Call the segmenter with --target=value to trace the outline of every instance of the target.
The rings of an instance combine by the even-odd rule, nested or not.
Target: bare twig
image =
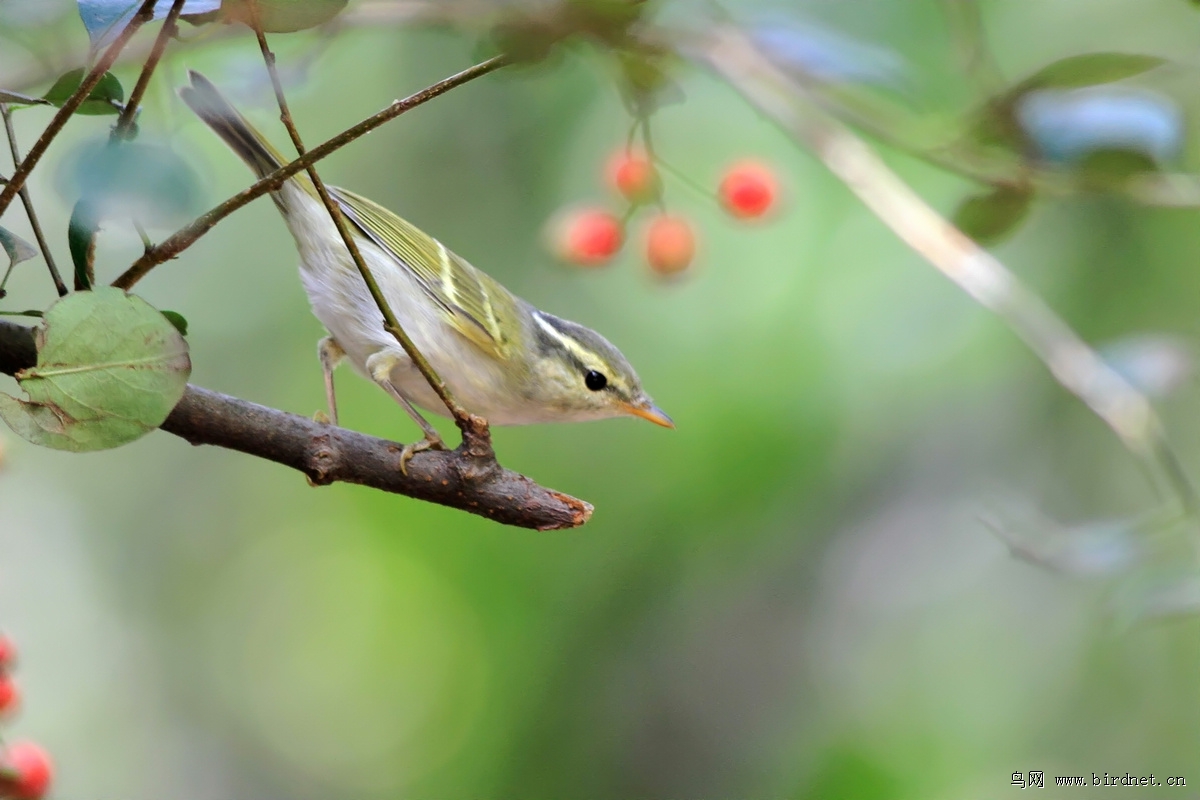
[[[385,330],[392,334],[452,415],[465,436],[471,435],[475,428],[469,419],[469,414],[459,405],[448,387],[417,347],[398,320],[361,253],[342,211],[330,196],[314,165],[306,166],[306,171],[383,318]],[[280,118],[288,133],[299,156],[305,156],[306,150],[290,112],[276,66],[275,54],[271,51],[259,20],[257,0],[251,0],[250,6],[256,35],[272,84],[280,113]]]
[[[170,38],[175,34],[177,22],[183,7],[185,0],[174,0],[142,68],[134,87],[111,132],[110,145],[126,139],[132,139],[136,134],[135,122],[141,101]],[[72,251],[76,258],[75,269],[75,289],[80,290],[88,289],[95,284],[94,267],[97,240],[101,221],[101,210],[97,204],[85,196],[76,205],[69,222],[69,234],[73,237],[78,237],[80,252]]]
[[[984,307],[996,313],[1045,364],[1058,382],[1082,401],[1116,433],[1128,449],[1155,467],[1188,512],[1200,510],[1195,490],[1175,460],[1166,441],[1162,425],[1148,399],[1103,360],[1034,293],[1025,287],[1001,262],[945,220],[895,174],[860,138],[814,103],[802,86],[765,58],[739,30],[729,27],[717,30],[700,55],[743,96],[817,156],[895,234]]]
[[[257,198],[279,188],[285,181],[358,138],[406,112],[450,90],[502,67],[508,63],[506,56],[497,56],[436,83],[402,100],[395,101],[386,108],[310,150],[305,154],[259,180],[245,190],[223,202],[147,251],[113,282],[113,286],[128,290],[156,266],[177,256],[227,216]]]
[[[18,193],[25,210],[35,237],[59,296],[64,296],[69,292],[59,272],[39,221],[27,186],[22,186]],[[22,161],[14,127],[12,121],[10,108],[5,104],[0,104],[0,116],[2,116],[9,146],[15,168]]]
[[[398,468],[401,445],[190,385],[181,400],[161,428],[196,445],[213,445],[272,461],[302,472],[315,484],[354,483],[467,511],[507,525],[544,530],[572,529],[587,522],[593,511],[591,504],[540,486],[528,478],[462,451],[424,451],[414,455],[404,475]],[[37,356],[32,328],[0,321],[0,373],[12,374],[35,365]]]
[[[75,91],[58,110],[42,134],[10,178],[8,183],[0,193],[0,216],[5,211],[51,143],[65,125],[67,121],[90,94],[114,62],[125,45],[141,26],[153,17],[155,0],[145,0],[114,42],[107,48]]]
[[[125,138],[130,134],[142,99],[169,40],[177,32],[177,22],[186,0],[174,0],[171,7],[144,63],[138,79],[118,119],[113,131],[113,138]]]

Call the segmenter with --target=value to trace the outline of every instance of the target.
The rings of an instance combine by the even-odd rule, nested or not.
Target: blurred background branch
[[[1128,449],[1154,468],[1184,510],[1193,515],[1200,509],[1195,489],[1178,465],[1150,401],[1085,343],[1039,296],[1028,289],[996,258],[939,215],[848,128],[820,109],[800,83],[778,69],[742,31],[730,25],[715,30],[703,50],[703,59],[753,104],[816,156],[893,232],[981,305],[998,315],[1030,348],[1062,386],[1081,400],[1118,435]]]

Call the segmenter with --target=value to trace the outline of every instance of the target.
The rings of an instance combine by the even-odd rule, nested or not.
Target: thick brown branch
[[[453,451],[427,451],[416,454],[409,463],[406,476],[398,468],[401,445],[190,385],[184,397],[161,428],[196,445],[208,444],[241,452],[297,469],[319,485],[345,481],[464,510],[504,524],[541,530],[576,528],[588,521],[593,510],[591,504],[543,487],[528,478],[500,467],[487,453],[477,453],[466,447]],[[37,363],[32,329],[0,320],[0,372],[11,374]]]
[[[337,150],[394,118],[450,90],[491,72],[509,63],[505,56],[497,56],[438,82],[402,100],[395,101],[386,108],[330,139],[256,182],[245,190],[223,202],[146,252],[111,284],[116,287],[128,290],[156,266],[179,255],[224,218],[255,199],[277,189],[288,179]]]

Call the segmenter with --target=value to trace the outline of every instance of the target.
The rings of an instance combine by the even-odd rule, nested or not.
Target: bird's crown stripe
[[[557,326],[539,311],[533,311],[533,317],[540,328],[559,342],[582,365],[586,367],[587,364],[596,360],[596,354],[590,351],[568,333]]]

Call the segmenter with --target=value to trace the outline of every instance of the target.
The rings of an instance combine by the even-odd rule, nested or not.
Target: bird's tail
[[[180,89],[179,94],[184,101],[260,178],[275,171],[287,161],[269,142],[217,89],[212,82],[198,72],[189,71],[190,85]],[[291,179],[308,193],[313,195],[307,178],[299,175]]]

